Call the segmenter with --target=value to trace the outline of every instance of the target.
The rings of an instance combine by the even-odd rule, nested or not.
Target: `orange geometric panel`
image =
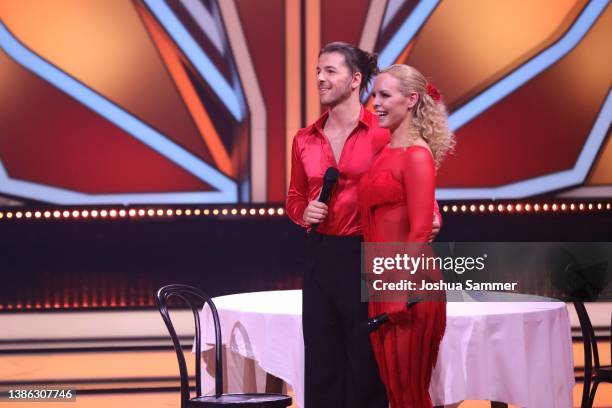
[[[154,127],[206,161],[213,161],[178,93],[131,1],[83,0],[21,0],[0,2],[0,15],[3,21],[16,37],[30,49],[59,68]]]
[[[443,93],[446,104],[453,110],[554,42],[566,31],[586,3],[584,0],[544,0],[533,2],[519,0],[505,1],[472,0],[443,1],[438,6],[419,34],[411,51],[399,61],[414,66],[427,75]]]

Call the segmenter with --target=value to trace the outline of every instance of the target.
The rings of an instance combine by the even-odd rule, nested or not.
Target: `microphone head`
[[[337,168],[333,167],[328,167],[325,173],[323,178],[325,182],[333,184],[336,182],[339,176],[339,172]]]

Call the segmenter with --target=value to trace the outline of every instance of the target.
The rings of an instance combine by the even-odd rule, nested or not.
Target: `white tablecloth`
[[[434,405],[448,404],[462,400],[495,400],[530,408],[572,408],[572,389],[574,385],[573,361],[570,324],[565,302],[449,302],[447,306],[447,325],[436,366],[432,376],[430,392]],[[284,380],[294,389],[297,404],[303,408],[304,358],[301,318],[301,290],[288,291],[254,292],[220,297],[213,299],[220,313],[223,341],[230,351],[243,358],[252,359],[265,371]],[[231,379],[247,375],[246,365],[235,358],[228,363]],[[210,317],[208,313],[202,315],[205,339],[205,343],[214,344],[214,333]],[[203,369],[205,383],[212,384],[210,375]]]

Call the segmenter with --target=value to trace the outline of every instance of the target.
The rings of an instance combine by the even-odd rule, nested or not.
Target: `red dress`
[[[392,148],[387,145],[374,160],[370,170],[360,181],[359,194],[365,242],[427,242],[431,231],[434,211],[435,169],[433,158],[428,149],[417,145],[406,148]],[[433,367],[436,361],[440,342],[444,334],[446,319],[446,304],[442,302],[423,302],[406,311],[404,302],[369,302],[369,316],[373,317],[385,312],[389,314],[390,322],[371,334],[371,341],[379,368],[392,408],[418,408],[433,407],[428,391]]]

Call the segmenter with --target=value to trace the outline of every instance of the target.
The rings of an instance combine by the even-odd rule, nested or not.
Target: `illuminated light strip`
[[[393,19],[396,15],[405,1],[403,0],[389,0],[386,6],[386,12],[385,10],[384,20],[382,24],[382,27],[384,30]]]
[[[201,2],[190,0],[179,0],[183,6],[190,14],[201,30],[209,39],[221,54],[225,54],[225,49],[224,45],[222,28],[217,25],[218,21],[214,18],[219,16],[217,15],[213,16]]]
[[[194,203],[237,202],[237,187],[234,181],[153,129],[146,124],[46,61],[23,46],[8,30],[4,24],[0,22],[0,42],[4,50],[17,62],[114,124],[167,159],[218,190],[217,192],[184,193],[107,194],[86,194],[70,190],[24,181],[10,179],[0,160],[0,190],[9,194],[47,202],[62,204],[144,203]]]
[[[501,203],[497,204],[490,203],[487,205],[483,203],[461,204],[443,205],[440,210],[444,213],[483,213],[487,212],[491,213],[526,214],[544,212],[563,212],[561,213],[608,211],[612,210],[612,203],[595,202],[587,203],[563,202],[551,203],[509,203],[505,204]]]
[[[268,164],[267,149],[267,136],[268,129],[266,105],[259,83],[254,64],[250,56],[245,34],[242,29],[241,21],[234,0],[226,0],[219,3],[221,13],[227,28],[227,33],[237,65],[238,74],[244,86],[244,91],[249,105],[250,115],[250,183],[246,179],[242,187],[245,195],[250,191],[250,197],[241,197],[242,201],[250,201],[256,203],[265,203],[267,199],[267,168]]]
[[[32,221],[43,220],[95,220],[99,219],[110,220],[149,218],[210,217],[243,217],[248,215],[256,217],[285,216],[285,209],[281,207],[254,207],[248,208],[240,207],[204,208],[174,208],[156,207],[154,208],[123,208],[119,209],[111,208],[88,209],[38,210],[16,210],[0,211],[0,222],[6,220]],[[612,211],[612,202],[567,202],[533,203],[528,202],[514,203],[488,203],[472,203],[445,205],[441,207],[441,213],[501,213],[527,215],[541,212],[560,213],[595,212]]]
[[[162,28],[157,25],[153,17],[143,11],[141,17],[167,68],[168,72],[173,79],[176,87],[180,94],[200,134],[213,157],[215,163],[220,170],[226,174],[231,176],[235,176],[232,162],[226,149],[198,95],[185,69],[184,62],[179,56],[179,52],[174,45],[166,35]]]
[[[174,218],[183,216],[187,217],[194,216],[238,216],[239,214],[243,216],[249,214],[255,216],[281,216],[285,214],[284,208],[280,207],[260,207],[247,209],[243,207],[205,208],[172,208],[157,207],[153,208],[132,208],[128,209],[124,208],[118,209],[114,208],[82,209],[28,210],[16,210],[0,211],[0,221],[5,219],[10,220],[17,219],[22,220],[34,220],[51,219],[61,220],[62,219],[84,220],[93,219],[123,219],[127,217],[132,218]]]
[[[395,62],[404,49],[410,42],[430,16],[439,3],[439,0],[423,0],[419,2],[410,15],[404,22],[388,44],[380,54],[378,62],[381,67],[387,67]]]
[[[241,121],[244,116],[244,107],[242,102],[235,91],[230,85],[208,57],[202,50],[170,8],[161,0],[143,0],[147,6],[185,54],[204,80],[208,83],[219,98],[232,114],[237,121]]]
[[[571,51],[580,42],[597,19],[601,15],[608,5],[608,0],[593,0],[588,4],[572,26],[560,40],[490,87],[450,115],[449,120],[449,126],[454,132],[527,82],[554,64]]]
[[[422,0],[417,5],[383,50],[379,55],[378,62],[379,67],[385,68],[395,63],[411,41],[425,23],[439,3],[439,0]],[[361,97],[362,103],[366,103],[370,95],[373,84],[371,82]]]
[[[612,91],[610,91],[581,151],[574,168],[514,183],[492,188],[440,188],[436,190],[436,198],[440,200],[498,199],[516,199],[548,192],[583,183],[596,156],[602,143],[605,139],[612,121]]]

